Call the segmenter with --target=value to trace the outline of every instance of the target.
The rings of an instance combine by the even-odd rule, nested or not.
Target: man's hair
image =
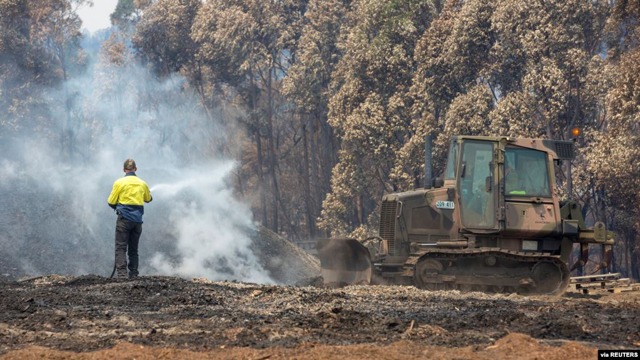
[[[136,164],[134,160],[132,159],[128,159],[126,160],[125,160],[123,168],[125,169],[123,170],[136,170]]]

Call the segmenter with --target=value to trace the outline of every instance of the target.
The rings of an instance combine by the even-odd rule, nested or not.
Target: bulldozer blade
[[[372,266],[371,257],[368,249],[358,241],[353,239],[337,238],[332,238],[328,239],[320,239],[317,243],[317,250],[321,265],[321,274],[326,285],[333,286],[342,286],[354,284],[370,284],[372,275]]]

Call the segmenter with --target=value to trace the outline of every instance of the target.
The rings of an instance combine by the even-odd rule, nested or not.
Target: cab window
[[[450,146],[449,153],[446,170],[445,178],[448,179],[455,179],[456,173],[456,164],[458,149],[458,145],[456,141],[452,141]]]
[[[495,220],[495,198],[493,194],[492,182],[493,162],[493,143],[489,142],[475,141],[468,141],[464,143],[462,150],[462,162],[459,169],[460,175],[460,186],[461,212],[464,226],[471,228],[493,228]]]
[[[505,195],[512,196],[520,196],[551,197],[549,175],[547,165],[547,156],[545,152],[529,149],[507,148],[505,154],[505,170],[504,183]]]

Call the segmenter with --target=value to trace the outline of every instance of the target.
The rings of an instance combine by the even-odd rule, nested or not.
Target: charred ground
[[[254,252],[269,276],[281,285],[264,285],[236,282],[214,282],[204,279],[184,279],[176,277],[145,276],[131,280],[114,280],[98,275],[70,276],[52,275],[28,278],[4,255],[0,260],[0,357],[12,359],[38,358],[42,357],[103,359],[120,358],[328,358],[471,358],[476,359],[545,358],[549,359],[596,358],[596,348],[640,348],[640,292],[588,295],[568,293],[560,297],[531,297],[421,290],[410,286],[352,286],[338,289],[322,288],[317,259],[270,231],[260,228],[254,235]]]
[[[19,349],[32,352],[58,350],[97,355],[89,352],[134,344],[140,349],[171,349],[175,351],[196,351],[202,355],[222,349],[244,349],[243,357],[252,357],[261,351],[277,349],[286,357],[287,349],[308,350],[294,353],[302,356],[319,347],[352,346],[369,349],[373,346],[393,347],[429,349],[464,349],[475,357],[514,339],[513,333],[524,334],[518,341],[536,342],[536,350],[546,346],[547,352],[566,350],[567,343],[573,345],[572,351],[595,354],[595,348],[640,348],[640,294],[634,292],[615,294],[587,295],[568,293],[561,297],[525,297],[517,295],[491,295],[479,293],[431,292],[405,286],[353,286],[340,289],[330,289],[313,286],[283,286],[228,282],[214,282],[198,279],[189,280],[172,277],[141,277],[133,280],[117,281],[94,275],[76,277],[52,275],[23,281],[11,281],[0,284],[0,355],[20,357]],[[508,352],[496,357],[509,358]]]

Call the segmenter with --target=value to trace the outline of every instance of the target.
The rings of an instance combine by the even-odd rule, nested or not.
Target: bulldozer
[[[451,290],[530,294],[561,294],[568,287],[571,270],[585,265],[589,258],[589,244],[602,246],[600,268],[606,268],[611,260],[613,236],[599,220],[590,227],[586,226],[580,205],[572,200],[561,201],[556,186],[555,169],[570,168],[570,161],[575,158],[575,145],[573,140],[558,140],[478,136],[456,136],[451,138],[446,166],[442,177],[431,177],[431,138],[427,138],[425,150],[425,187],[410,191],[386,194],[382,197],[378,235],[367,239],[331,238],[317,240],[317,250],[321,265],[321,273],[325,284],[331,286],[355,284],[403,284],[429,290]],[[569,262],[574,244],[580,244],[580,254],[570,269]],[[569,166],[562,167],[564,161],[569,161]]]

